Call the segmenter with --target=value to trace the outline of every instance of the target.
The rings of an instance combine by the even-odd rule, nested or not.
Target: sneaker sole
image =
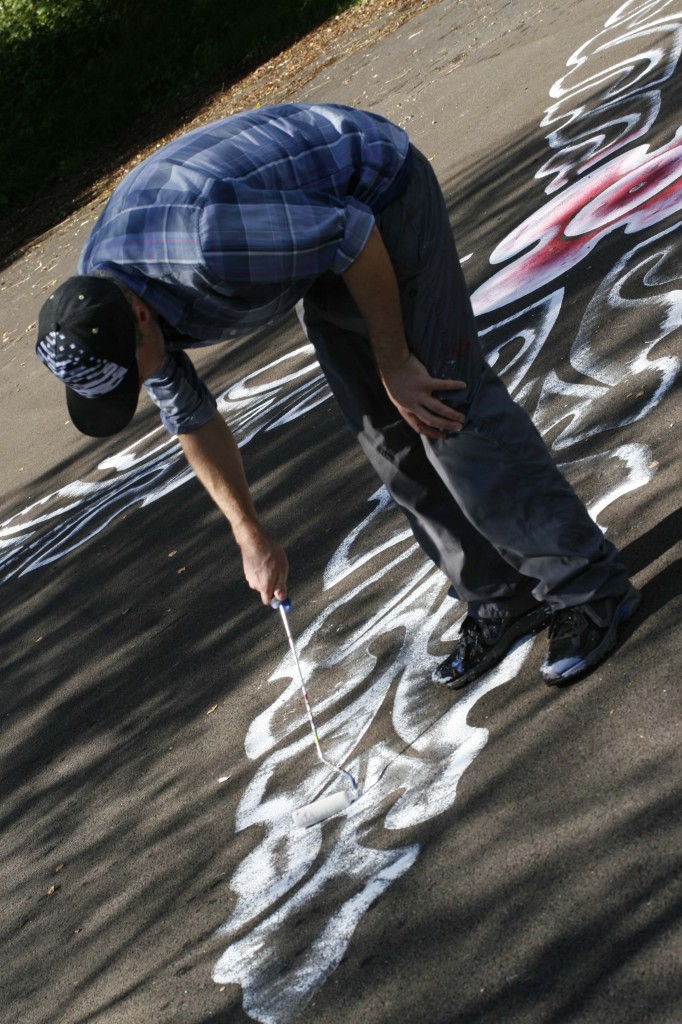
[[[641,598],[641,593],[631,586],[616,609],[611,625],[602,642],[589,656],[573,665],[562,673],[554,671],[549,667],[542,666],[541,674],[545,682],[549,685],[556,685],[583,674],[601,663],[615,646],[620,626],[630,619],[640,604]]]
[[[441,686],[454,690],[458,690],[477,679],[501,662],[512,647],[519,639],[535,635],[548,625],[552,614],[548,608],[542,607],[531,611],[516,622],[485,655],[479,664],[458,678],[449,680],[441,677],[434,673],[431,680]]]

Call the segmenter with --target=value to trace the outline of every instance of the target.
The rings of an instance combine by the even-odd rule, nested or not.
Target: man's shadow
[[[637,539],[621,549],[621,556],[631,576],[641,571],[661,557],[682,539],[682,508],[678,508]],[[629,635],[649,617],[664,608],[666,604],[681,592],[680,581],[682,574],[682,558],[678,558],[669,564],[662,567],[657,574],[641,588],[642,600],[640,607],[633,618],[633,628],[623,630],[623,638]]]

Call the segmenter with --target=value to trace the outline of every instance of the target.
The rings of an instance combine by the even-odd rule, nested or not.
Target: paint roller
[[[323,756],[316,725],[295,646],[288,622],[288,614],[292,605],[288,598],[281,602],[274,597],[270,603],[271,607],[280,612],[289,645],[294,661],[318,757],[323,764],[331,770],[345,777],[353,788],[329,795],[296,809],[292,813],[294,823],[300,827],[307,827],[320,822],[348,808],[358,795],[358,784],[350,772],[334,764]]]

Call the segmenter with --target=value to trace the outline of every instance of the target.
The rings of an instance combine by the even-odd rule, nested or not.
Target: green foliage
[[[257,0],[252,4],[227,0],[65,0],[0,0],[0,214],[29,200],[57,178],[84,166],[106,148],[122,139],[138,117],[152,116],[159,106],[180,108],[201,86],[230,80],[251,56],[287,42],[354,2],[350,0]]]

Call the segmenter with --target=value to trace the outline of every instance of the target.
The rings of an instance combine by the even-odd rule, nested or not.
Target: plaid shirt
[[[318,276],[328,271],[343,273],[362,251],[374,226],[374,216],[403,191],[409,176],[409,140],[403,131],[380,116],[336,105],[285,104],[245,112],[196,129],[168,144],[129,173],[113,193],[91,233],[80,258],[78,272],[107,271],[125,283],[159,313],[169,351],[230,339],[269,323],[292,308]],[[174,433],[196,428],[210,408],[182,420],[167,404],[173,388],[164,388],[167,417],[152,384],[146,388],[161,407],[165,425]],[[183,360],[172,367],[175,380]]]
[[[341,274],[357,257],[369,238],[375,217],[402,188],[409,143],[404,132],[381,117],[344,107],[289,104],[242,113],[194,130],[161,149],[128,174],[114,192],[93,229],[81,255],[79,273],[106,269],[125,281],[186,338],[181,347],[192,341],[216,342],[253,330],[292,308],[318,276],[329,270]]]

